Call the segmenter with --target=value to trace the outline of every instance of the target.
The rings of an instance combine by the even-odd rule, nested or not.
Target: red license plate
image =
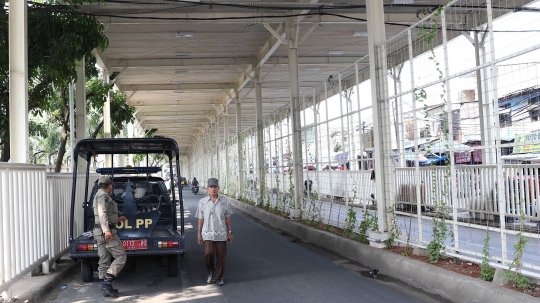
[[[145,239],[139,239],[135,240],[122,240],[122,244],[125,250],[136,250],[147,249],[147,240]]]

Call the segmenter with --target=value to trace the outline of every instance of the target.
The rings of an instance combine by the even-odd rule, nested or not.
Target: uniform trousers
[[[204,240],[204,253],[205,261],[208,272],[215,272],[214,277],[218,280],[224,279],[223,278],[225,267],[226,252],[227,248],[226,241],[216,241]],[[214,264],[214,259],[217,261]]]
[[[113,236],[111,241],[107,241],[104,239],[104,235],[101,229],[94,229],[93,233],[98,245],[98,253],[99,257],[98,268],[99,278],[104,279],[107,273],[108,273],[116,277],[120,272],[123,268],[127,260],[127,256],[120,239],[119,238],[115,229],[112,230]],[[111,260],[114,258],[114,261]]]

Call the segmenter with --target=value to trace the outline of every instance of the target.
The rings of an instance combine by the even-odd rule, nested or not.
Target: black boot
[[[115,279],[116,278],[112,275],[107,273],[103,283],[100,284],[99,288],[104,292],[104,296],[107,297],[117,297],[118,295],[118,290],[114,289],[113,290],[112,283]]]

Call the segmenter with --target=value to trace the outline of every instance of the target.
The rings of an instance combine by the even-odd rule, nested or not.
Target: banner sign
[[[528,153],[540,152],[540,144],[528,144],[530,145],[525,145],[515,146],[513,149],[513,154]],[[540,132],[531,132],[533,133],[521,134],[516,134],[515,136],[514,143],[522,143],[524,142],[540,140]]]

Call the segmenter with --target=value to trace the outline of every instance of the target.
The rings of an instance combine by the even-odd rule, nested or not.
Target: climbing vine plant
[[[241,167],[240,164],[241,162],[244,166],[245,164],[245,135],[243,132],[239,132],[238,135],[238,143],[237,141],[238,148],[241,152],[239,153],[239,157],[241,154],[241,159],[239,158],[238,160],[239,169],[239,173],[243,176],[242,181],[243,184],[240,184],[239,195],[239,199],[241,199],[246,196],[245,192],[247,187],[247,183],[246,176],[244,176],[244,167]]]
[[[433,208],[434,216],[432,222],[432,239],[428,245],[427,250],[429,254],[429,259],[431,263],[437,263],[441,257],[445,256],[446,245],[445,242],[448,231],[446,220],[449,214],[446,199],[451,192],[450,184],[451,176],[451,170],[449,156],[444,159],[445,168],[442,174],[442,178],[439,177],[436,168],[432,170],[431,179],[433,185],[442,180],[442,190],[438,187],[432,185]],[[446,92],[446,82],[441,65],[436,55],[433,43],[439,29],[439,19],[445,6],[440,6],[434,13],[431,19],[432,23],[431,27],[427,28],[423,26],[419,28],[418,34],[420,38],[429,49],[429,55],[428,60],[432,62],[440,80],[440,92],[439,96],[442,102],[442,110],[438,117],[441,122],[441,130],[445,145],[446,150],[449,150],[448,125],[448,118]],[[427,137],[431,138],[431,128],[429,122],[430,113],[426,101],[428,97],[427,92],[423,89],[414,89],[415,101],[423,103],[424,118],[426,121]],[[431,154],[431,148],[428,144],[426,153]]]
[[[295,204],[295,194],[294,173],[293,164],[292,153],[290,143],[290,126],[289,119],[288,117],[287,126],[287,135],[286,139],[287,151],[288,158],[287,159],[288,174],[289,184],[289,211]]]
[[[510,278],[518,287],[523,289],[529,287],[530,281],[527,277],[522,275],[521,271],[522,265],[522,259],[526,245],[528,241],[522,234],[525,226],[525,219],[524,204],[521,200],[519,208],[520,214],[519,227],[519,231],[516,235],[518,241],[514,245],[514,258],[509,267],[509,271],[503,274],[505,276]]]

